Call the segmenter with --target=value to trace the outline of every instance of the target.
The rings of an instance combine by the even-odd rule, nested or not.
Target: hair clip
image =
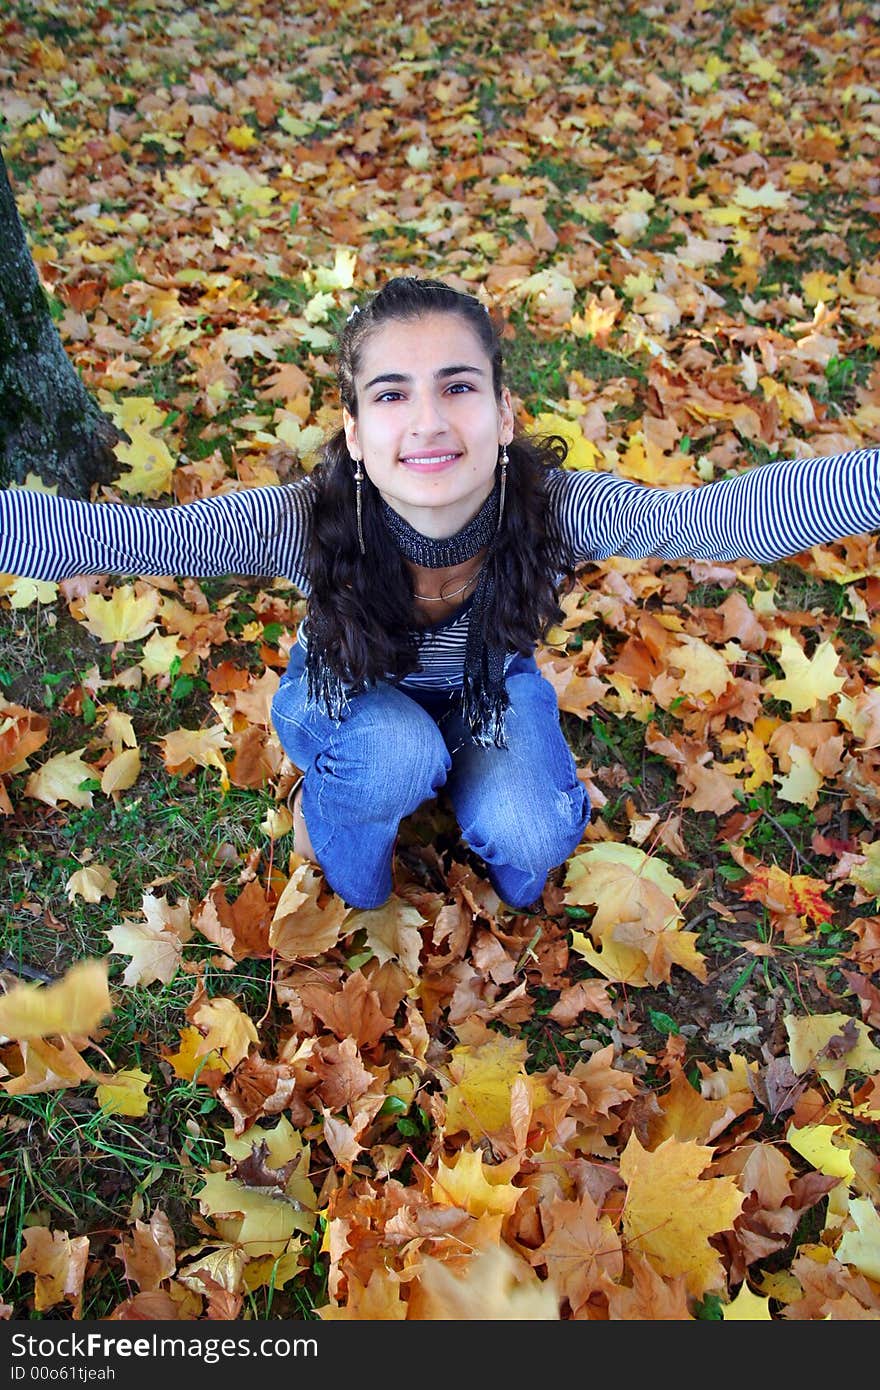
[[[357,314],[361,313],[359,305],[355,305],[348,315],[346,319],[346,323],[350,323],[354,318]]]

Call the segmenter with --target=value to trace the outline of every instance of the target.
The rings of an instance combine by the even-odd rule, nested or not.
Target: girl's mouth
[[[457,462],[461,455],[456,452],[437,452],[429,454],[418,454],[402,456],[400,461],[403,466],[411,470],[423,473],[430,473],[444,470]]]

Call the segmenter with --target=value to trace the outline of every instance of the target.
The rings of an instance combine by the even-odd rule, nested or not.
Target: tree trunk
[[[30,471],[50,484],[57,484],[60,495],[88,497],[92,482],[109,482],[120,470],[112,448],[122,436],[87,391],[56,330],[26,239],[3,159],[0,152],[0,485],[23,482]]]

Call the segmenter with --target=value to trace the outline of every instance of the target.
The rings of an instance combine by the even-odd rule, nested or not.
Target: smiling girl
[[[774,561],[815,545],[880,528],[880,449],[764,465],[718,483],[672,490],[627,481],[612,474],[567,471],[564,442],[518,435],[503,374],[500,337],[482,303],[437,281],[395,278],[350,315],[341,335],[337,367],[343,419],[309,478],[287,486],[254,488],[169,508],[78,502],[24,490],[0,494],[0,572],[55,581],[79,574],[284,576],[308,595],[307,613],[273,703],[273,721],[283,747],[303,776],[294,805],[295,848],[319,863],[330,886],[352,907],[379,907],[392,891],[392,853],[401,820],[445,786],[465,840],[480,857],[501,901],[518,909],[538,900],[550,871],[574,852],[589,817],[589,800],[560,727],[555,692],[538,670],[532,653],[549,626],[563,618],[557,595],[580,565],[614,556]]]

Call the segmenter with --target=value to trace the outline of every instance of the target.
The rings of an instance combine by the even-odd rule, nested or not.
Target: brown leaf
[[[30,1226],[23,1231],[24,1247],[19,1256],[8,1257],[2,1263],[16,1275],[34,1273],[34,1307],[40,1313],[65,1301],[72,1303],[76,1319],[81,1316],[83,1286],[90,1245],[88,1237],[83,1236],[71,1238],[63,1231],[52,1230],[44,1226]]]
[[[267,1163],[268,1141],[264,1139],[258,1144],[254,1144],[247,1158],[235,1162],[230,1166],[229,1175],[246,1187],[262,1189],[276,1189],[279,1194],[285,1194],[288,1179],[301,1163],[302,1153],[298,1154],[280,1168],[273,1168]]]
[[[130,1239],[123,1238],[115,1247],[116,1254],[123,1261],[126,1278],[134,1283],[143,1291],[157,1290],[162,1282],[174,1275],[176,1268],[176,1259],[174,1235],[169,1218],[158,1208],[151,1216],[149,1224],[136,1220],[133,1234]]]
[[[361,972],[354,972],[346,978],[341,990],[333,992],[318,985],[306,985],[300,991],[303,1001],[340,1039],[351,1038],[362,1048],[368,1048],[376,1044],[393,1025],[393,1020],[382,1012],[378,995],[370,986]]]
[[[219,1087],[216,1094],[233,1117],[235,1135],[239,1136],[261,1117],[288,1111],[293,1123],[300,1126],[309,1123],[313,1117],[311,1108],[296,1094],[299,1086],[297,1075],[292,1067],[284,1063],[268,1061],[257,1053],[252,1053],[237,1067],[230,1083]]]

